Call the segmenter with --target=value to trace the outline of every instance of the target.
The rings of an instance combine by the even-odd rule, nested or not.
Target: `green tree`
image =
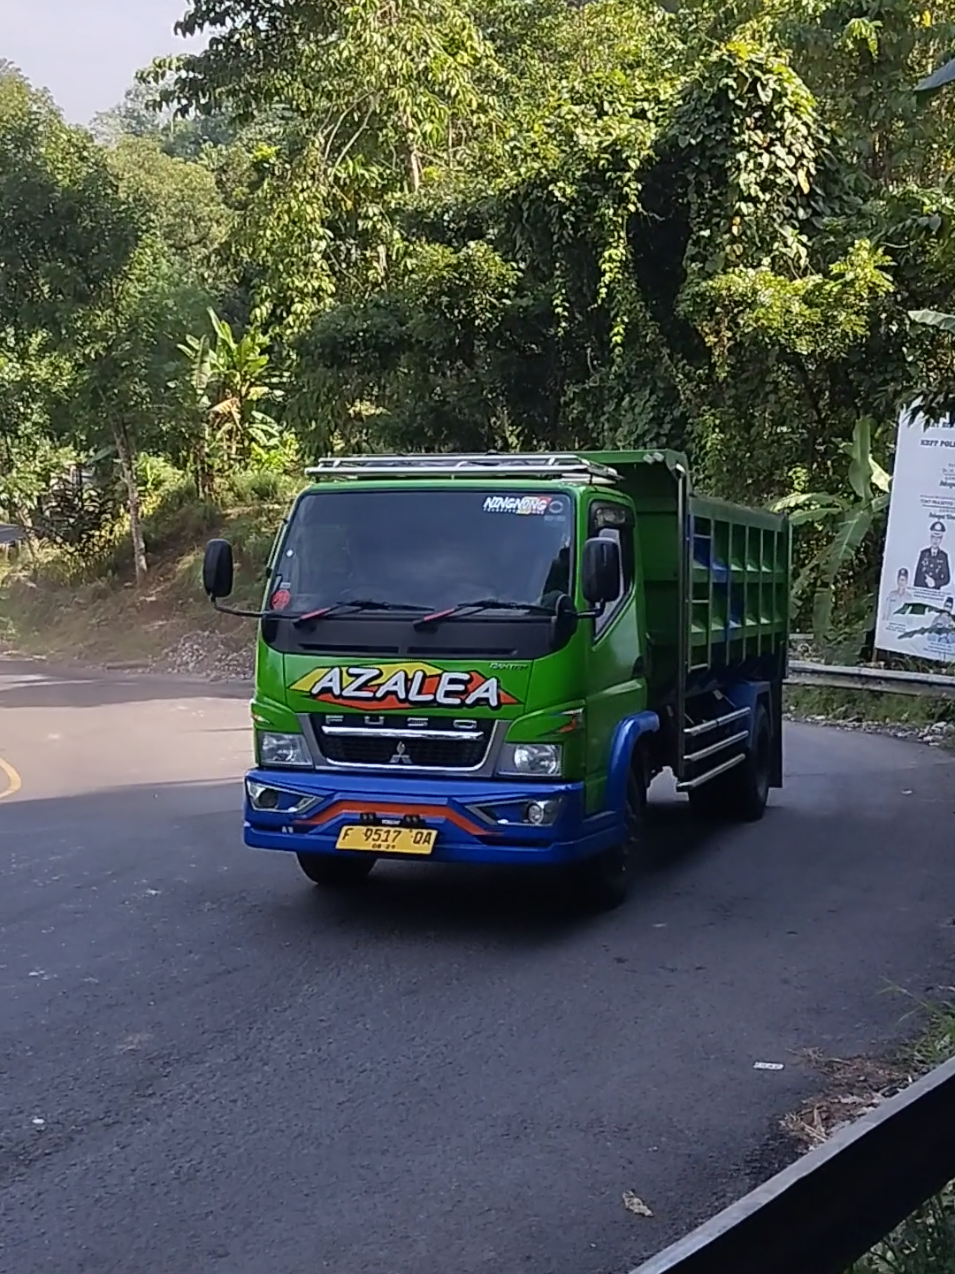
[[[0,333],[5,335],[4,363],[21,388],[30,373],[59,376],[65,400],[60,410],[34,393],[32,423],[37,432],[44,407],[43,433],[56,444],[88,452],[113,447],[125,487],[137,581],[144,579],[147,570],[136,469],[137,450],[144,439],[161,445],[175,424],[176,399],[167,391],[168,369],[176,348],[210,299],[201,286],[213,275],[210,252],[224,232],[224,216],[211,175],[198,167],[163,155],[149,139],[129,140],[107,153],[84,131],[67,127],[46,94],[36,94],[22,78],[10,72],[0,75]],[[23,436],[22,416],[16,430],[7,429],[11,445]]]
[[[431,439],[438,445],[579,445],[592,439],[596,426],[621,444],[647,436],[655,408],[668,419],[668,437],[678,437],[684,424],[672,383],[651,344],[639,337],[624,341],[629,302],[627,230],[640,205],[639,168],[653,145],[656,118],[663,116],[678,84],[678,49],[673,20],[654,5],[603,3],[578,9],[543,6],[549,44],[538,44],[537,18],[524,11],[524,26],[505,20],[520,8],[502,3],[483,15],[487,30],[496,32],[504,45],[498,60],[509,76],[508,115],[456,171],[449,171],[418,198],[404,223],[407,246],[385,289],[368,303],[330,311],[300,344],[305,417],[313,393],[320,418],[338,401],[334,429],[347,431],[359,420],[366,436]]]
[[[830,5],[814,0],[799,7],[781,6],[778,27],[781,36],[793,49],[794,64],[865,174],[876,183],[913,181],[925,186],[945,179],[953,174],[952,131],[955,126],[955,105],[945,100],[929,113],[913,90],[917,81],[949,54],[955,42],[955,4],[950,0],[936,0],[930,4],[914,4],[909,0],[840,0]]]
[[[14,409],[1,428],[4,450],[16,474],[5,480],[5,498],[26,512],[41,503],[56,466],[76,441],[76,412],[72,397],[78,387],[77,368],[90,364],[89,334],[104,310],[108,310],[138,253],[144,227],[136,205],[127,198],[101,152],[86,132],[67,126],[47,94],[36,92],[18,72],[0,69],[0,376],[14,392],[6,405]],[[65,400],[67,388],[70,396],[56,411],[58,394]]]
[[[170,156],[161,149],[153,138],[128,136],[120,139],[108,157],[110,168],[116,175],[123,190],[138,202],[151,229],[165,245],[170,258],[175,261],[184,278],[217,293],[223,285],[222,252],[233,223],[233,214],[225,204],[212,171],[205,165]]]
[[[178,117],[172,109],[157,102],[154,91],[148,84],[137,81],[127,91],[121,103],[107,111],[96,114],[91,125],[91,132],[96,140],[107,147],[116,146],[125,138],[149,139],[173,159],[198,160],[207,149],[229,146],[236,140],[237,130],[225,116],[220,114],[197,115],[184,118]]]
[[[96,303],[133,255],[138,240],[139,224],[102,155],[86,132],[67,126],[47,94],[35,91],[23,77],[9,68],[0,70],[0,327],[22,336],[44,331],[53,339],[64,338],[76,313]]]
[[[157,236],[146,236],[126,270],[114,279],[101,306],[89,312],[77,340],[73,409],[67,436],[88,451],[114,453],[125,493],[136,583],[144,583],[148,572],[138,475],[138,455],[145,448],[168,453],[179,425],[182,399],[168,390],[168,368],[175,354],[176,339],[183,331],[196,302],[196,293],[182,282],[177,266]]]
[[[37,334],[16,337],[9,329],[0,339],[0,398],[4,405],[0,417],[0,517],[29,528],[33,527],[40,500],[54,478],[75,458],[68,446],[64,446],[54,438],[53,422],[66,416],[72,387],[72,366],[62,354],[44,349],[44,337]]]
[[[156,64],[163,99],[195,113],[227,111],[241,124],[252,124],[268,112],[277,112],[282,123],[254,150],[240,233],[242,248],[257,272],[259,316],[298,331],[335,296],[362,295],[379,285],[397,247],[393,212],[395,197],[421,189],[433,172],[453,165],[475,132],[492,126],[495,99],[483,90],[496,76],[493,54],[466,7],[447,0],[394,0],[385,6],[365,0],[344,7],[324,0],[248,0],[226,6],[207,0],[195,0],[179,28],[184,35],[213,34],[205,51]]]
[[[113,279],[104,303],[90,312],[77,336],[79,367],[76,387],[78,414],[75,430],[88,448],[114,451],[126,497],[136,578],[141,584],[149,570],[142,526],[138,456],[145,447],[160,455],[179,454],[189,446],[189,403],[185,387],[169,384],[169,369],[177,361],[180,344],[197,323],[222,284],[219,254],[231,221],[212,174],[205,166],[165,154],[151,137],[123,137],[107,156],[122,193],[137,210],[142,232],[138,250],[125,270]]]

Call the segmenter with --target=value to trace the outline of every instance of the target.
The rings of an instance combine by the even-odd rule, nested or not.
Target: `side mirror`
[[[205,552],[203,566],[203,587],[208,597],[214,601],[228,597],[233,590],[234,574],[233,549],[230,542],[222,539],[215,539],[208,542]]]
[[[615,601],[619,597],[621,562],[619,544],[607,538],[593,537],[584,542],[582,559],[582,589],[585,599],[589,605],[596,607]]]

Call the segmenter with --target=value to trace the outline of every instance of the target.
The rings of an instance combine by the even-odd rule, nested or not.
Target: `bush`
[[[64,482],[42,498],[34,512],[33,525],[38,537],[81,557],[94,555],[98,547],[108,540],[118,512],[118,504],[113,491],[90,484]]]
[[[188,486],[194,494],[196,488],[189,478],[179,469],[164,457],[141,453],[137,458],[136,469],[141,498],[148,503],[151,498],[160,496],[172,488],[177,487]]]
[[[854,1266],[849,1274],[955,1274],[955,1197],[951,1188],[940,1196],[932,1200],[907,1220],[870,1254]]]
[[[172,550],[190,548],[220,527],[223,515],[216,505],[198,498],[193,489],[177,486],[169,489],[143,519],[143,531],[148,557],[158,553],[165,554]]]
[[[257,470],[237,473],[228,480],[228,494],[233,502],[238,505],[250,505],[260,503],[269,503],[280,504],[288,502],[303,485],[301,481],[281,473],[265,470]]]

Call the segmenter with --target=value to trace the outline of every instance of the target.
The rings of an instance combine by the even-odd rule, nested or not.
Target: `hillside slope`
[[[146,587],[136,588],[131,577],[128,539],[121,530],[85,558],[64,549],[42,548],[0,567],[0,652],[44,657],[62,664],[198,674],[218,679],[252,676],[255,628],[251,622],[215,613],[201,592],[201,559],[207,539],[218,534],[230,538],[236,550],[236,604],[256,604],[261,596],[269,550],[287,504],[268,501],[221,509],[192,500],[167,498],[145,519],[151,571]]]

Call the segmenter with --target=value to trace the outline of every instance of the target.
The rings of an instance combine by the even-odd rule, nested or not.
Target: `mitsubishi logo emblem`
[[[407,754],[406,744],[402,741],[398,741],[395,751],[389,763],[395,765],[399,765],[403,764],[408,765],[412,764],[411,758]]]

